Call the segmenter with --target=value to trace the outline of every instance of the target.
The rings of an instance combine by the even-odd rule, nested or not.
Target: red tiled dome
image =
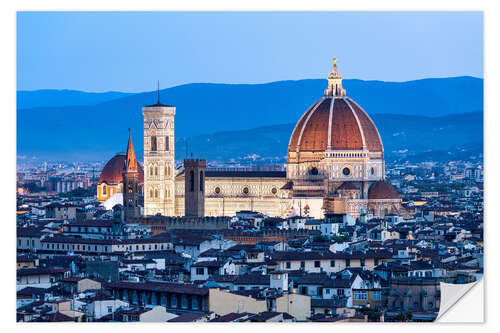
[[[101,183],[114,184],[119,183],[123,181],[123,177],[122,175],[125,163],[126,158],[126,154],[118,154],[108,161],[104,167],[102,171],[98,182]],[[144,173],[141,165],[137,162],[139,174],[139,183],[143,183],[144,179]]]
[[[371,119],[363,109],[351,99],[347,97],[325,96],[312,105],[303,115],[295,127],[290,139],[288,151],[311,152],[316,152],[330,150],[359,150],[366,149],[373,152],[383,152],[383,146],[380,136],[376,127]]]
[[[378,181],[371,186],[368,192],[368,199],[398,199],[401,197],[393,185],[384,180],[380,180],[382,181]]]

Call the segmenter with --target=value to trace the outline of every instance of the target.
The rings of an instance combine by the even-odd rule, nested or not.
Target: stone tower
[[[156,215],[173,216],[175,211],[174,160],[175,162],[174,129],[174,120],[176,109],[174,106],[167,105],[160,103],[160,93],[158,87],[158,99],[156,104],[146,106],[142,108],[144,121],[144,215]]]
[[[184,159],[185,177],[185,216],[195,216],[200,217],[204,216],[204,210],[205,204],[204,200],[205,188],[205,180],[206,160],[200,159]]]
[[[129,137],[125,161],[123,171],[123,193],[124,215],[125,220],[128,221],[140,217],[139,196],[139,170],[138,163],[135,156],[130,130],[129,131]]]

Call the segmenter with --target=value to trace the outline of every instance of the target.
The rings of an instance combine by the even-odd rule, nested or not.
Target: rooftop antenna
[[[159,83],[159,79],[158,82],[158,86],[157,90],[158,98],[157,104],[160,104],[160,94]]]

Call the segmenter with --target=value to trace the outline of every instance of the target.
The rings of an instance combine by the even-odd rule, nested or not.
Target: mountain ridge
[[[274,125],[295,123],[310,105],[323,95],[323,90],[326,86],[326,79],[307,79],[271,82],[264,84],[245,84],[191,83],[161,90],[161,102],[176,105],[176,138],[192,137],[231,130],[240,131]],[[142,147],[142,106],[157,102],[157,91],[108,96],[108,100],[100,99],[97,105],[59,106],[47,106],[17,110],[17,146],[18,154],[66,155],[72,152],[102,156],[120,150],[126,140],[127,128],[131,128],[135,147]],[[437,117],[483,110],[483,79],[469,77],[449,78],[425,79],[404,82],[366,81],[353,79],[344,81],[347,94],[363,107],[372,118],[378,114]],[[482,141],[482,122],[480,131],[475,127]],[[468,139],[473,140],[475,133],[470,133]],[[399,125],[393,120],[391,126]],[[402,117],[399,121],[409,121]]]

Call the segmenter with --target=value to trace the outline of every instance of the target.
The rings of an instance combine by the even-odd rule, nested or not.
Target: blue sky
[[[19,12],[17,18],[17,90],[52,89],[74,89],[88,91],[122,91],[133,92],[154,90],[159,78],[162,88],[193,82],[233,83],[256,83],[326,77],[330,69],[333,56],[338,57],[338,65],[345,78],[354,78],[366,80],[403,81],[432,77],[469,76],[483,77],[483,16],[480,12],[155,12]]]

